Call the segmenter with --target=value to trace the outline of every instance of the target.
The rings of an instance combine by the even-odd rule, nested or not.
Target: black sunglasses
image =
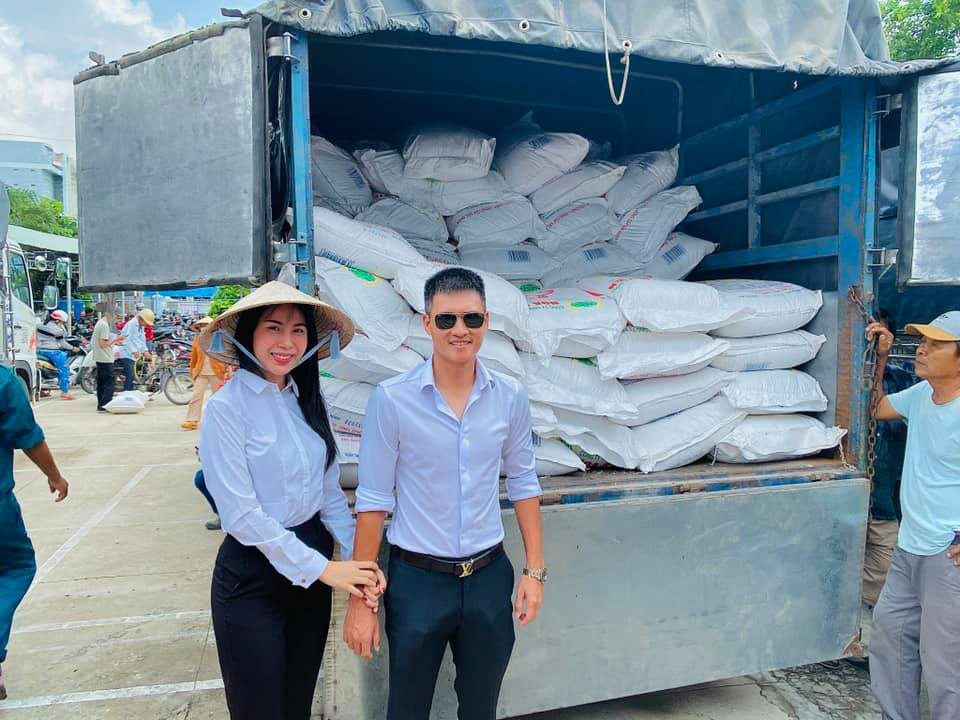
[[[464,324],[467,328],[476,329],[482,327],[486,316],[481,312],[468,312],[459,314],[453,313],[439,313],[435,315],[433,321],[437,328],[441,330],[451,330],[456,324],[458,317],[463,319]]]

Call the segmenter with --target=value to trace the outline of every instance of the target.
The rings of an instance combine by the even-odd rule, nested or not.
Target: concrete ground
[[[70,487],[70,496],[63,504],[53,504],[42,476],[21,453],[16,460],[17,493],[37,553],[38,577],[17,614],[7,663],[2,667],[11,697],[0,703],[0,719],[26,719],[219,720],[227,717],[209,611],[209,574],[222,536],[203,527],[211,512],[191,483],[197,467],[193,449],[199,434],[178,429],[186,410],[156,398],[141,415],[97,415],[93,397],[81,394],[76,402],[42,401],[35,410]],[[763,720],[878,719],[867,674],[845,664],[840,668],[806,667],[539,715],[537,720]]]

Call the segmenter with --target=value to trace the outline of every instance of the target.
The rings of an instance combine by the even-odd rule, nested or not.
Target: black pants
[[[114,374],[114,362],[106,363],[97,362],[97,403],[98,409],[104,408],[113,398],[115,377]]]
[[[390,674],[387,720],[425,720],[429,718],[438,672],[445,649],[450,644],[456,669],[455,688],[458,700],[458,719],[463,720],[494,720],[500,690],[515,641],[512,599],[515,570],[506,554],[463,580],[453,575],[415,568],[391,556],[389,563],[389,580],[385,600]]]
[[[232,720],[308,720],[326,642],[331,612],[331,588],[317,580],[309,589],[296,586],[278,572],[257,548],[244,546],[228,534],[220,547],[213,573],[211,595],[212,619],[229,712]],[[317,517],[291,530],[307,545],[330,557],[333,550],[333,538]]]

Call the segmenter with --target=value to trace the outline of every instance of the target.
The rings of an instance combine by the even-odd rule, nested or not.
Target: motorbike
[[[163,349],[153,354],[153,362],[148,362],[142,357],[136,361],[134,368],[134,388],[152,395],[162,391],[170,402],[177,405],[186,405],[191,401],[193,390],[193,381],[189,374],[189,354],[185,363],[171,350]],[[79,384],[84,391],[90,394],[97,394],[97,368],[91,352],[83,360],[79,375]],[[115,392],[121,392],[123,388],[123,367],[119,361],[115,359]]]
[[[64,341],[76,350],[68,356],[68,366],[70,371],[68,387],[76,387],[79,383],[81,370],[88,354],[87,341],[77,335],[65,336]],[[41,376],[40,389],[41,394],[59,389],[59,374],[56,366],[38,354],[37,359],[37,365]]]

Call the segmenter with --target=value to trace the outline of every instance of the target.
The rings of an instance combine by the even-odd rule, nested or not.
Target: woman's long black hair
[[[297,385],[299,395],[298,402],[306,422],[324,441],[327,452],[326,469],[335,461],[337,454],[337,446],[331,427],[325,403],[321,393],[319,381],[318,353],[289,373]],[[267,310],[276,306],[266,306],[251,309],[241,313],[234,338],[252,353],[254,349],[253,336],[260,319]],[[317,344],[318,340],[313,308],[305,305],[296,306],[304,314],[307,330],[307,352]],[[262,370],[244,354],[238,351],[239,367],[262,377]]]

